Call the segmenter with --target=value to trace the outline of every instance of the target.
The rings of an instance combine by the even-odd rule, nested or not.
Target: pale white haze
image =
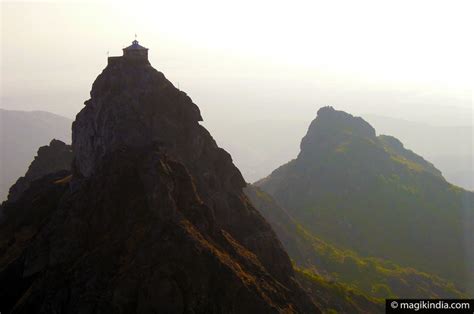
[[[221,146],[230,151],[248,181],[252,181],[267,174],[270,170],[296,156],[300,139],[320,106],[328,105],[365,117],[381,132],[397,132],[385,129],[380,116],[404,120],[437,127],[471,127],[460,143],[440,143],[441,147],[415,147],[420,140],[411,139],[409,135],[395,134],[409,147],[437,164],[435,150],[457,155],[472,166],[473,76],[473,1],[173,1],[87,2],[75,1],[27,2],[2,2],[1,77],[1,108],[20,110],[43,110],[73,118],[88,97],[92,82],[106,65],[107,51],[112,55],[121,55],[121,49],[133,40],[136,32],[139,43],[150,49],[150,62],[174,84],[187,93],[200,108],[206,125]],[[266,136],[258,143],[259,133]]]

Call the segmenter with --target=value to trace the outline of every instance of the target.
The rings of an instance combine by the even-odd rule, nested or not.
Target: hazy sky
[[[232,1],[168,1],[142,2],[57,1],[43,2],[2,2],[1,71],[1,108],[24,110],[45,110],[72,117],[82,108],[94,80],[106,65],[107,50],[112,55],[121,55],[121,49],[130,44],[136,32],[141,44],[149,48],[150,60],[153,66],[164,73],[173,83],[188,93],[201,109],[206,123],[216,125],[230,119],[250,120],[269,119],[311,120],[320,106],[331,105],[357,114],[368,113],[422,120],[447,118],[450,123],[461,124],[472,122],[473,24],[473,1]]]

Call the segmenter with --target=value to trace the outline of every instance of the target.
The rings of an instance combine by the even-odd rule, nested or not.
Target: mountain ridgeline
[[[443,281],[454,282],[459,291],[473,295],[474,269],[474,257],[472,251],[474,244],[474,193],[466,191],[447,182],[433,165],[411,151],[404,148],[401,142],[390,136],[377,136],[374,129],[362,119],[329,107],[319,109],[316,119],[311,124],[306,135],[301,142],[301,150],[297,158],[278,168],[267,177],[254,184],[271,195],[304,229],[321,241],[352,252],[359,257],[373,257],[441,277]],[[446,283],[437,294],[452,295],[446,292]]]
[[[10,188],[19,177],[23,175],[25,170],[28,166],[39,147],[48,143],[54,138],[70,144],[71,136],[71,128],[72,120],[48,112],[38,111],[28,112],[24,111],[8,110],[0,108],[0,202],[6,200]]]
[[[474,195],[448,183],[433,165],[403,146],[395,137],[379,135],[366,121],[329,107],[321,108],[302,141],[299,157],[277,169],[268,177],[248,186],[227,152],[218,146],[210,134],[200,123],[202,119],[199,109],[185,93],[176,88],[147,61],[147,49],[134,42],[121,57],[110,57],[108,65],[93,83],[90,97],[72,125],[72,146],[56,140],[42,147],[24,175],[10,188],[8,198],[0,207],[0,310],[15,313],[318,313],[379,313],[383,311],[383,299],[389,297],[458,298],[473,295]]]
[[[11,201],[17,201],[21,196],[29,187],[32,182],[43,177],[45,175],[63,170],[70,170],[73,155],[71,145],[68,145],[59,140],[53,139],[49,145],[40,147],[36,156],[29,167],[25,175],[19,178],[11,188],[10,187],[8,198]]]
[[[189,313],[319,313],[318,309],[296,280],[291,262],[272,229],[243,194],[244,180],[228,154],[217,146],[210,134],[199,123],[201,116],[198,108],[185,93],[177,89],[145,60],[123,58],[112,59],[93,84],[90,98],[74,121],[72,137],[71,171],[45,163],[42,177],[26,175],[11,198],[3,203],[0,233],[0,299],[3,311],[18,313]],[[40,150],[37,160],[52,149],[60,155],[64,147],[53,142],[48,149]]]

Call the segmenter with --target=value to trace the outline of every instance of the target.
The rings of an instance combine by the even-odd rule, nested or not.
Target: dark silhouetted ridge
[[[291,262],[269,225],[255,209],[242,192],[245,183],[229,154],[217,146],[210,134],[199,123],[201,116],[198,108],[184,92],[178,90],[159,72],[146,63],[122,60],[110,63],[94,82],[90,98],[74,121],[72,138],[73,161],[71,170],[48,174],[36,180],[15,200],[11,199],[1,206],[8,214],[0,229],[0,295],[3,303],[15,313],[195,313],[318,313],[318,309],[295,280]],[[34,219],[17,216],[15,212],[29,213]]]

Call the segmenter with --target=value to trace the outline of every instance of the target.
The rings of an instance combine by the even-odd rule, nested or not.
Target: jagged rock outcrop
[[[327,106],[318,110],[317,117],[311,123],[306,134],[303,138],[300,145],[301,150],[298,157],[300,159],[318,158],[322,153],[329,148],[336,142],[340,142],[349,137],[353,137],[361,139],[369,139],[374,140],[376,137],[375,129],[360,117],[355,117],[342,111],[338,111],[331,107]]]
[[[71,138],[71,128],[72,120],[52,113],[41,111],[28,111],[8,110],[0,108],[0,147],[1,151],[0,158],[0,203],[6,200],[8,196],[10,187],[16,182],[18,178],[24,175],[26,170],[31,163],[32,159],[38,151],[38,147],[43,146],[54,138],[70,144]],[[4,107],[13,105],[6,101],[1,105]]]
[[[24,176],[19,178],[16,182],[10,189],[8,199],[11,201],[16,201],[29,186],[31,182],[40,178],[47,174],[53,173],[62,170],[70,170],[73,156],[71,146],[53,138],[49,145],[40,147],[36,156]]]
[[[43,313],[134,313],[314,313],[319,311],[295,280],[290,260],[269,225],[254,208],[242,192],[245,182],[228,154],[216,145],[210,134],[198,123],[201,119],[198,108],[185,93],[178,90],[159,72],[146,63],[136,63],[114,59],[94,82],[90,99],[73,124],[73,165],[71,173],[53,173],[32,182],[30,186],[16,201],[10,200],[2,205],[9,214],[0,231],[0,294],[3,302],[16,313],[38,312]],[[15,212],[31,213],[36,219],[19,219]]]

